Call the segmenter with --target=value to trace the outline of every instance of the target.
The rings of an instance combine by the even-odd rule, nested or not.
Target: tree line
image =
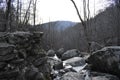
[[[0,31],[6,32],[18,30],[22,29],[24,27],[30,26],[32,24],[34,27],[36,23],[36,10],[37,0],[27,0],[25,4],[25,1],[23,0],[1,0],[0,3],[0,15],[1,17],[0,22],[1,20],[0,27],[1,27]],[[29,22],[31,21],[32,23]]]

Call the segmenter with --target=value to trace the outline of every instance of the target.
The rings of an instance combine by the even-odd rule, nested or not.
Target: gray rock
[[[54,70],[64,69],[63,68],[63,62],[62,61],[58,63],[53,66]]]
[[[13,52],[14,48],[14,45],[11,45],[7,43],[0,43],[0,56],[3,56],[8,54],[12,52]]]
[[[103,45],[101,45],[98,43],[93,41],[93,42],[88,43],[90,44],[90,52],[93,52],[101,49],[102,47],[103,49]]]
[[[37,59],[32,63],[37,67],[38,67],[46,63],[47,62],[47,58],[45,57]]]
[[[47,61],[51,66],[52,67],[56,65],[61,63],[62,61],[59,60],[52,57],[48,57]]]
[[[86,64],[84,63],[86,63],[84,59],[80,57],[74,57],[69,59],[68,59],[63,62],[66,64],[68,64],[74,67],[78,66],[82,66]]]
[[[120,77],[120,47],[118,46],[109,46],[111,47],[106,47],[93,53],[88,59],[88,61],[87,59],[88,63],[92,65],[91,67],[92,69],[93,70],[101,72],[109,73],[114,75],[118,75],[116,76]]]
[[[14,44],[22,44],[27,43],[25,42],[29,40],[28,39],[32,34],[29,32],[28,32],[16,31],[18,32],[10,33],[8,39],[9,43]]]
[[[61,48],[57,51],[56,52],[56,56],[57,54],[58,58],[61,58],[63,53],[65,52],[64,49],[65,48]]]
[[[10,61],[16,58],[16,54],[7,54],[9,55],[1,56],[0,55],[0,60],[1,62]]]
[[[10,79],[8,78],[17,77],[19,73],[19,71],[18,70],[14,70],[12,71],[0,72],[0,79],[6,78]]]
[[[51,51],[50,49],[47,53],[47,57],[48,56],[52,57],[55,56],[55,51],[51,49]]]
[[[78,57],[80,55],[80,51],[76,49],[71,49],[73,50],[69,50],[65,52],[62,56],[62,60],[64,60],[74,57]]]
[[[4,69],[4,67],[8,64],[4,62],[0,62],[0,69]]]
[[[69,72],[65,74],[64,74],[60,80],[84,80],[84,75],[78,74],[80,73],[73,72]]]
[[[95,72],[91,72],[92,78],[92,80],[120,80],[119,78],[113,75],[108,74],[104,73]]]

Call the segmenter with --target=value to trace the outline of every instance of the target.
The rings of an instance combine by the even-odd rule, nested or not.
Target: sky
[[[61,20],[65,21],[80,22],[80,21],[76,12],[76,9],[75,9],[73,4],[72,4],[71,0],[38,0],[37,3],[37,15],[36,22],[37,24],[41,23],[45,23],[51,21],[59,21],[57,20],[61,21]],[[102,11],[111,4],[111,0],[90,0],[90,16],[92,17],[97,14],[98,14],[98,12]],[[82,17],[83,19],[83,10],[82,3],[83,5],[82,1],[84,0],[74,0],[77,5],[77,6]]]

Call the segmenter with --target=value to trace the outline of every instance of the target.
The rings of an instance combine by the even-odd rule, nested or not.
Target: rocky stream
[[[73,49],[65,51],[64,48],[60,48],[59,50],[55,51],[51,49],[46,52],[42,49],[41,48],[41,38],[43,34],[42,32],[14,32],[12,33],[0,33],[0,80],[120,80],[120,47],[118,46],[111,46],[105,47],[101,49],[96,51],[91,54],[84,52],[82,52],[76,49]]]

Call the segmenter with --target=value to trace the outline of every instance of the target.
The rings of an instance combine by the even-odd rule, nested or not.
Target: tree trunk
[[[9,21],[10,16],[11,4],[11,0],[6,0],[7,4],[6,13],[6,22],[5,27],[5,31],[8,31],[6,32],[10,31],[10,24],[9,26],[10,19]]]

